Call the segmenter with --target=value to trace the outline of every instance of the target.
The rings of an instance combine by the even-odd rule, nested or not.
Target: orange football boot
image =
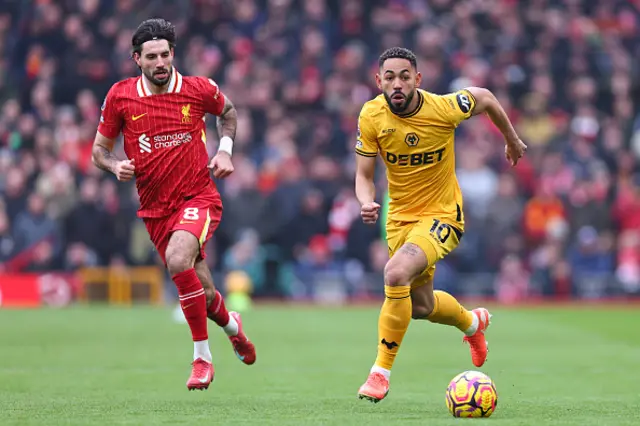
[[[372,402],[377,403],[386,397],[389,392],[389,381],[383,374],[375,372],[369,375],[366,382],[361,386],[358,392],[359,399],[366,399]]]
[[[478,319],[478,327],[475,333],[471,336],[464,336],[463,341],[469,344],[473,364],[477,367],[481,367],[486,361],[488,350],[488,343],[485,339],[485,330],[489,327],[492,316],[486,308],[477,308],[471,311]]]

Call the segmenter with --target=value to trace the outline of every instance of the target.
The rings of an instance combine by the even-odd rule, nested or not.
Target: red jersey
[[[173,67],[167,93],[153,95],[142,76],[121,81],[113,85],[106,96],[102,109],[98,131],[107,138],[116,138],[122,131],[124,138],[124,149],[128,158],[135,160],[135,179],[141,205],[138,213],[138,217],[162,217],[171,214],[187,199],[208,191],[218,193],[207,167],[209,160],[206,147],[205,114],[219,115],[224,107],[224,97],[213,80],[203,77],[184,77]]]

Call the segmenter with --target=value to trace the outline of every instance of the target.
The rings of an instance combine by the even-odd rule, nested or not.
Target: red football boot
[[[255,363],[256,359],[256,353],[254,345],[246,336],[243,330],[241,317],[239,313],[233,311],[228,314],[234,318],[238,325],[238,332],[236,336],[228,336],[233,346],[236,356],[244,363],[248,365]]]
[[[187,388],[190,390],[194,390],[196,389],[203,390],[207,390],[214,377],[214,370],[213,365],[209,362],[201,358],[197,358],[192,364],[193,367],[191,375],[187,383]]]

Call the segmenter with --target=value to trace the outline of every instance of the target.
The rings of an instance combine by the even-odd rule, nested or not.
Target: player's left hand
[[[224,178],[230,175],[234,171],[234,167],[231,160],[231,156],[225,152],[218,152],[211,160],[209,164],[208,168],[213,170],[214,178]]]
[[[510,162],[511,166],[515,166],[519,160],[524,154],[527,149],[526,145],[521,139],[517,139],[514,141],[510,141],[506,143],[505,150],[505,155],[506,159]]]

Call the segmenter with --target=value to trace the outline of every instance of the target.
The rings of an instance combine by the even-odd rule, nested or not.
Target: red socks
[[[206,321],[208,317],[221,327],[229,325],[230,317],[225,305],[222,295],[216,290],[215,297],[211,303],[207,308],[205,292],[193,268],[177,274],[172,277],[174,282],[177,286],[181,308],[190,327],[194,341],[208,340],[207,326]]]
[[[192,332],[193,341],[202,341],[208,339],[207,324],[207,315],[206,298],[203,287],[198,278],[194,268],[176,274],[172,278],[178,289],[179,299],[182,310]],[[223,310],[226,314],[226,309]]]
[[[207,316],[216,323],[219,327],[225,327],[229,322],[229,314],[226,308],[222,295],[216,290],[215,296],[213,300],[207,309]]]

